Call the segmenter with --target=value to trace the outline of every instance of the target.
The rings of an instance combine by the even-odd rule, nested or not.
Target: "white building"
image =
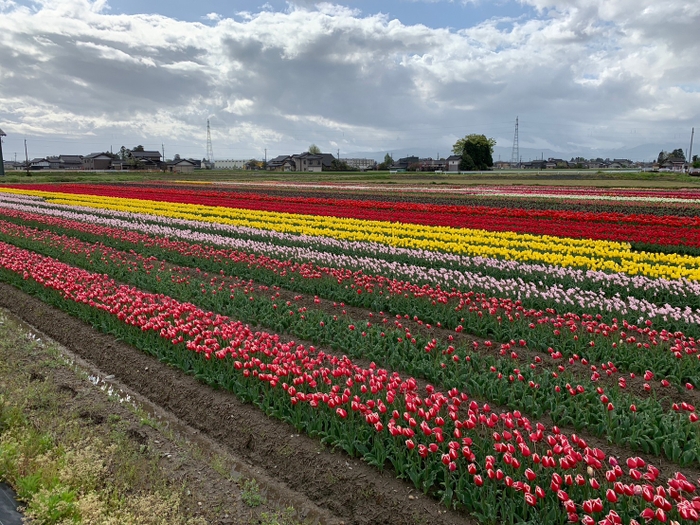
[[[366,158],[346,158],[341,161],[346,163],[349,167],[361,170],[371,170],[375,169],[377,163],[375,160]]]
[[[248,160],[232,160],[229,159],[225,160],[214,160],[214,169],[234,169],[241,170],[245,169]]]

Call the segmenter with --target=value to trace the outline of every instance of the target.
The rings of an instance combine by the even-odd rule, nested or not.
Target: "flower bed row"
[[[210,277],[186,268],[173,268],[156,259],[118,251],[100,244],[91,244],[67,237],[0,222],[0,239],[7,238],[24,247],[103,273],[148,290],[198,304],[206,309],[267,327],[335,348],[352,356],[375,360],[386,366],[409,372],[449,388],[466,387],[468,392],[536,416],[547,412],[557,424],[568,425],[607,437],[614,442],[657,455],[662,454],[679,464],[694,464],[700,457],[696,407],[684,402],[665,409],[655,398],[640,398],[624,391],[624,377],[619,378],[618,388],[608,389],[580,384],[575,375],[566,372],[555,354],[548,355],[547,361],[555,372],[550,371],[539,357],[521,369],[511,362],[528,342],[522,340],[517,344],[513,341],[500,345],[503,358],[481,357],[473,346],[453,345],[403,331],[399,321],[390,326],[386,317],[375,325],[370,322],[344,318],[307,308],[295,309],[289,302],[284,307],[275,296],[266,297],[269,287],[265,286],[256,294],[248,284],[235,281],[233,286],[219,274]],[[616,369],[612,363],[602,364],[603,371]],[[653,372],[647,370],[650,384]],[[235,292],[245,287],[243,294]]]

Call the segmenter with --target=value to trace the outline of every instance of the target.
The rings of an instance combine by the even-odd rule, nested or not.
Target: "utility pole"
[[[165,160],[164,144],[162,142],[162,154],[163,162],[165,162],[166,158]]]
[[[264,151],[264,158],[265,166],[267,166],[267,148],[265,148]]]
[[[28,152],[27,145],[27,141],[28,140],[24,139],[25,153],[25,158],[26,164],[27,174],[28,178],[30,175],[31,177],[29,167]]]
[[[689,154],[687,161],[689,166],[689,170],[690,172],[690,167],[692,164],[692,153],[693,149],[694,131],[694,127],[693,127],[691,132],[691,136]]]
[[[6,136],[5,132],[0,129],[0,176],[4,177],[5,176],[4,165],[4,161],[2,153],[2,137]]]

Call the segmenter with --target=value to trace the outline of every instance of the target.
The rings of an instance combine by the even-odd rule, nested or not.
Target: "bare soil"
[[[233,466],[229,480],[222,480],[203,456],[200,461],[183,451],[178,452],[174,443],[163,439],[156,429],[142,425],[133,427],[133,438],[163,449],[162,466],[193,486],[191,505],[217,511],[201,514],[212,523],[250,523],[250,510],[241,504],[236,479],[254,477],[259,483],[266,498],[282,507],[293,506],[299,518],[311,523],[354,525],[367,524],[414,524],[436,521],[447,524],[471,524],[476,523],[463,513],[447,510],[436,501],[418,492],[410,485],[394,478],[390,472],[380,472],[358,460],[324,446],[315,440],[299,434],[288,424],[270,418],[254,406],[242,403],[229,393],[213,389],[184,374],[93,328],[61,311],[4,283],[0,283],[0,305],[42,333],[64,346],[102,377],[106,377],[118,388],[122,388],[150,407],[156,417],[212,455],[220,455],[229,458]],[[116,408],[112,406],[96,403],[86,414],[89,420],[102,424]],[[66,391],[78,391],[81,387],[72,383],[67,370],[62,379]]]

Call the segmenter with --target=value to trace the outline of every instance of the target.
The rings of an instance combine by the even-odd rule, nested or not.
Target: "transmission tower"
[[[520,168],[519,139],[519,126],[518,117],[516,117],[514,136],[512,151],[511,162],[511,168],[515,167]]]
[[[207,121],[207,157],[208,162],[213,164],[214,160],[214,157],[212,143],[210,127],[210,123],[208,119]]]

